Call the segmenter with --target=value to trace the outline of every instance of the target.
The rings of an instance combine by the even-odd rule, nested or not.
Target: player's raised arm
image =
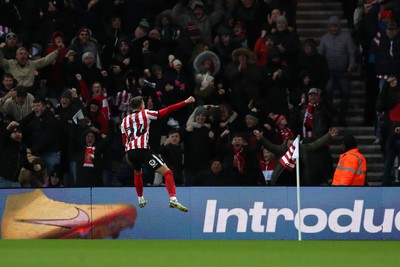
[[[166,116],[172,112],[177,110],[183,107],[188,104],[194,103],[195,102],[195,98],[192,96],[191,96],[185,100],[169,106],[163,109],[159,110],[159,118],[162,118]]]

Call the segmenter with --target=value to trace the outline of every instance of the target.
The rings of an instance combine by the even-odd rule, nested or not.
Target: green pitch
[[[44,267],[48,266],[57,267],[95,266],[116,267],[124,266],[147,267],[164,267],[168,266],[181,267],[211,267],[215,266],[224,267],[232,267],[236,266],[245,267],[279,267],[283,266],[298,267],[330,267],[358,266],[362,267],[377,266],[398,266],[400,261],[400,243],[396,241],[262,241],[207,241],[175,240],[171,241],[161,240],[22,240],[0,240],[0,266],[23,267]]]

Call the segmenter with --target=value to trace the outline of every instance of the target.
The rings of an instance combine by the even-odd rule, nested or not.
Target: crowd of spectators
[[[3,141],[18,131],[22,137],[12,141],[15,157],[1,156],[0,178],[9,183],[0,183],[0,187],[29,186],[133,186],[133,171],[126,162],[120,131],[121,120],[130,112],[129,103],[131,98],[140,95],[144,97],[147,109],[158,110],[194,95],[196,102],[151,125],[150,142],[152,150],[161,155],[175,175],[176,184],[184,186],[223,185],[249,186],[262,185],[293,185],[290,175],[274,174],[282,150],[277,154],[277,147],[284,147],[299,134],[305,147],[316,147],[306,153],[302,165],[308,166],[300,181],[307,186],[328,185],[332,179],[334,170],[329,147],[329,129],[336,125],[345,127],[351,86],[351,76],[359,54],[366,85],[365,125],[377,125],[377,136],[383,147],[390,146],[390,165],[398,152],[392,144],[398,139],[392,127],[400,122],[396,103],[388,104],[391,87],[399,88],[388,77],[398,77],[400,73],[400,37],[396,19],[400,17],[399,1],[358,1],[347,20],[350,31],[342,30],[341,18],[334,16],[327,19],[327,31],[319,41],[307,39],[302,42],[296,30],[296,0],[179,0],[173,1],[94,0],[0,1],[0,73],[2,80],[0,91],[0,134]],[[144,170],[143,177],[146,185],[162,185],[164,181],[150,170]],[[333,102],[332,91],[340,87],[341,106],[336,108]],[[35,182],[25,183],[20,174],[22,166],[29,175],[37,177]],[[264,148],[254,135],[255,129],[263,135]],[[28,162],[19,158],[21,148],[28,153]],[[375,108],[375,101],[380,91],[385,95],[380,97],[379,108]]]

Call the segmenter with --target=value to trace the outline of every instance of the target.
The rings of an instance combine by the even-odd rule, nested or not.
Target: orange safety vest
[[[334,174],[332,185],[344,185],[363,186],[365,185],[366,175],[366,160],[364,156],[359,152],[358,148],[354,148],[340,155],[339,161]]]

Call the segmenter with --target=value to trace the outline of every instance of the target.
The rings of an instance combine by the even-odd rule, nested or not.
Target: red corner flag
[[[293,143],[286,153],[279,159],[279,161],[287,170],[291,171],[295,168],[296,164],[296,159],[299,158],[299,137],[296,137],[295,141]]]

